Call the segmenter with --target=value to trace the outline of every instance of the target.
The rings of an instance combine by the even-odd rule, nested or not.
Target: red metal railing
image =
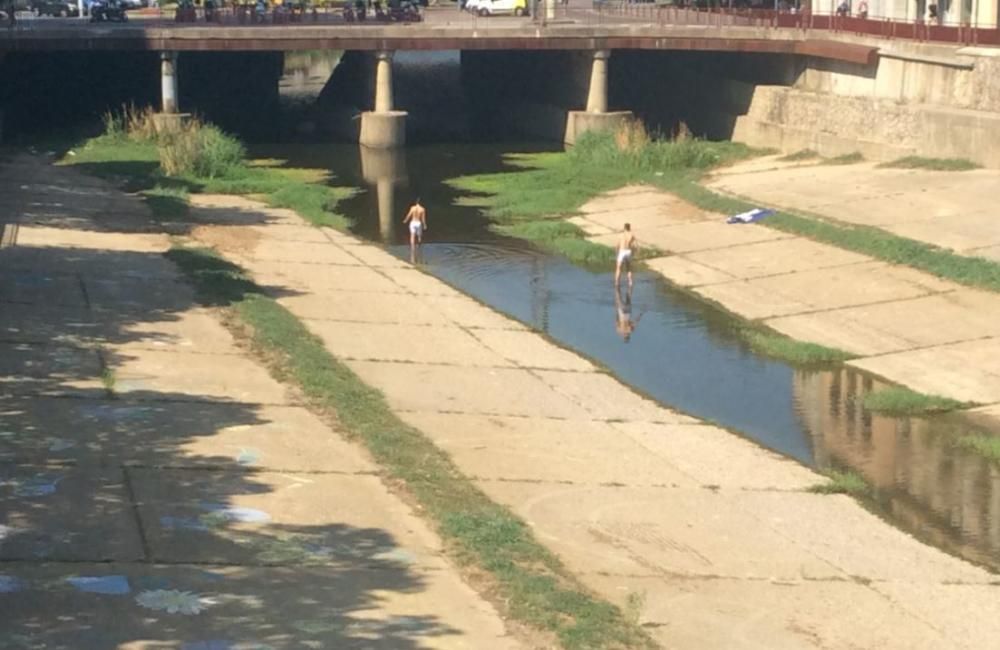
[[[681,7],[674,5],[656,5],[647,3],[603,2],[598,5],[602,13],[653,21],[662,25],[748,26],[823,31],[854,34],[885,39],[901,39],[961,44],[1000,45],[1000,29],[979,27],[969,24],[945,25],[922,21],[902,21],[870,17],[866,18],[820,14],[759,9]]]

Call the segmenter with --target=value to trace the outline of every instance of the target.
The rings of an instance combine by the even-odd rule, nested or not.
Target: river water
[[[637,272],[631,311],[638,324],[627,342],[616,331],[616,306],[611,273],[590,271],[519,241],[493,234],[477,208],[464,205],[464,196],[443,182],[456,176],[504,170],[504,153],[543,150],[542,143],[414,145],[399,153],[375,152],[350,145],[286,145],[258,148],[258,155],[287,160],[290,166],[331,170],[335,184],[362,187],[361,193],[339,205],[358,235],[380,243],[400,258],[411,259],[401,220],[406,207],[418,194],[429,211],[430,230],[417,262],[420,267],[464,292],[551,337],[554,341],[602,364],[620,380],[662,404],[715,423],[813,468],[853,468],[875,488],[869,507],[895,525],[950,552],[1000,572],[1000,467],[954,445],[959,435],[985,429],[962,414],[932,418],[888,418],[869,413],[862,406],[864,395],[881,385],[876,379],[851,369],[804,369],[756,355],[736,336],[732,317],[670,286],[652,272]]]

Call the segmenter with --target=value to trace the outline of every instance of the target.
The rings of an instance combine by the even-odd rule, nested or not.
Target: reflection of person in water
[[[630,286],[627,292],[623,298],[620,291],[617,287],[615,293],[616,319],[616,331],[622,338],[624,342],[628,343],[642,315],[632,320],[632,290]]]

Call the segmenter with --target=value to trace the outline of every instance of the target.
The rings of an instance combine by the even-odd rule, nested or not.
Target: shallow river
[[[652,272],[638,272],[632,300],[632,316],[638,323],[628,342],[618,334],[612,274],[591,272],[521,242],[492,234],[477,209],[456,204],[461,195],[442,182],[457,175],[501,170],[503,152],[533,150],[529,145],[418,145],[399,155],[373,154],[348,145],[290,146],[262,149],[259,154],[288,160],[290,165],[332,170],[336,184],[361,186],[365,191],[340,205],[358,235],[377,241],[401,258],[411,258],[401,218],[410,201],[419,194],[429,212],[429,232],[417,263],[427,271],[477,299],[537,329],[559,343],[601,363],[623,381],[662,404],[713,422],[812,467],[853,468],[876,489],[872,508],[895,525],[952,552],[1000,571],[1000,469],[979,457],[954,447],[955,436],[974,427],[961,416],[932,419],[883,418],[864,411],[860,401],[878,382],[860,372],[842,369],[828,371],[804,370],[755,355],[733,334],[734,321],[724,313],[673,289]]]

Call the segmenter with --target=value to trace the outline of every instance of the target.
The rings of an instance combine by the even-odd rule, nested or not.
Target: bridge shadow
[[[382,510],[392,500],[351,450],[310,413],[281,398],[265,371],[245,360],[159,251],[112,250],[78,246],[30,246],[16,244],[0,248],[0,563],[0,647],[43,647],[51,650],[148,646],[209,650],[239,647],[422,648],[426,638],[461,634],[430,610],[434,584],[423,557],[405,546],[392,516]],[[62,229],[61,240],[106,231],[108,245],[124,245],[124,233],[146,232],[138,216],[120,215],[125,231],[97,215],[75,216],[73,203],[31,222]],[[0,173],[5,196],[34,190]],[[221,306],[243,299],[240,290],[207,304]]]

